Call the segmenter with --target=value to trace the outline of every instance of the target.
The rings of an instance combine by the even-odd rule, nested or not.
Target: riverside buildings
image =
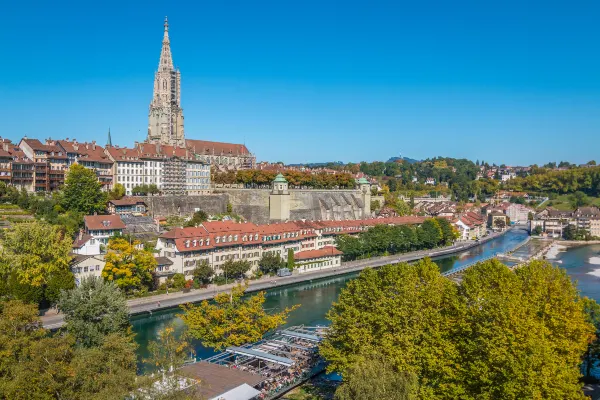
[[[158,277],[165,277],[178,273],[184,274],[187,279],[191,278],[192,273],[198,262],[206,261],[217,273],[221,272],[222,265],[229,260],[238,261],[248,261],[252,267],[251,271],[256,270],[259,261],[264,254],[269,253],[275,254],[287,261],[289,249],[294,252],[295,267],[300,273],[317,269],[333,268],[341,266],[341,253],[332,245],[336,236],[344,234],[355,235],[373,226],[380,224],[400,225],[404,224],[415,225],[423,222],[425,217],[406,216],[398,217],[356,220],[330,221],[296,221],[259,225],[247,222],[239,223],[231,221],[215,221],[205,222],[197,227],[175,228],[161,235],[158,239],[156,247],[159,256],[168,259],[172,264],[166,263],[157,272]]]

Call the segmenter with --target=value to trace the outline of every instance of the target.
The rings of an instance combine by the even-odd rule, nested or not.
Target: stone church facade
[[[168,21],[165,17],[164,28],[164,33],[158,69],[155,74],[153,97],[149,108],[148,143],[169,145],[181,147],[185,147],[184,124],[183,110],[180,105],[181,97],[181,75],[179,70],[174,68],[171,52],[168,31]]]
[[[149,117],[147,143],[186,149],[194,155],[196,159],[210,164],[220,171],[244,169],[251,169],[256,167],[256,158],[244,144],[236,144],[202,140],[186,139],[184,132],[184,121],[183,110],[181,106],[181,75],[179,70],[174,67],[170,45],[168,21],[165,17],[164,28],[164,33],[158,69],[155,74],[153,96],[149,109]]]

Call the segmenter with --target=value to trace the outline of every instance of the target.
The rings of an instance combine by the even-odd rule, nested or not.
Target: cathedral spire
[[[164,35],[162,43],[162,47],[159,64],[159,71],[173,70],[173,64],[170,47],[170,42],[168,34],[168,28],[169,26],[167,17],[165,17],[164,26]]]
[[[106,147],[112,147],[112,142],[110,128],[109,126],[108,133],[107,143]]]

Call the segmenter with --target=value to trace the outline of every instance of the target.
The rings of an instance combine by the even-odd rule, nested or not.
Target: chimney
[[[82,240],[84,232],[82,228],[80,228],[78,238],[80,240]]]

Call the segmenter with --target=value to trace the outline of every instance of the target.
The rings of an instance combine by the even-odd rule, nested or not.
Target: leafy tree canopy
[[[136,248],[137,242],[130,242],[124,238],[120,237],[115,237],[109,240],[105,257],[106,264],[102,272],[102,276],[105,280],[114,282],[120,288],[127,292],[151,287],[153,283],[153,277],[152,273],[156,268],[157,264],[156,260],[151,252],[141,249]]]
[[[68,171],[62,193],[62,198],[61,205],[65,210],[81,212],[85,214],[92,214],[95,212],[102,212],[105,210],[107,201],[107,193],[102,191],[102,186],[93,170],[86,168],[79,164],[73,164]]]
[[[35,222],[18,224],[8,230],[0,242],[4,252],[0,261],[0,266],[5,273],[15,272],[20,281],[35,286],[42,286],[48,282],[52,274],[64,273],[69,270],[71,243],[71,239],[64,234],[60,227],[41,222]]]
[[[127,335],[130,328],[128,313],[125,296],[116,286],[113,282],[105,282],[100,278],[91,277],[84,279],[78,287],[72,290],[62,292],[58,306],[65,316],[66,328],[79,346],[86,347],[98,346],[102,344],[104,337],[112,333]]]
[[[594,327],[590,324],[584,311],[584,304],[566,272],[545,262],[533,261],[514,272],[495,260],[477,264],[466,271],[459,285],[441,276],[436,265],[428,259],[414,264],[401,264],[385,266],[378,270],[366,270],[343,290],[338,301],[330,311],[328,317],[332,322],[331,329],[320,350],[330,363],[329,369],[344,372],[350,371],[360,362],[361,354],[379,354],[391,363],[393,370],[416,375],[418,380],[418,399],[522,399],[527,398],[550,399],[582,399],[579,364],[588,344],[594,338]]]
[[[265,293],[261,292],[252,296],[243,297],[247,286],[238,285],[232,289],[230,293],[220,293],[216,295],[213,302],[205,301],[197,305],[188,304],[180,307],[185,311],[180,317],[188,328],[188,336],[201,341],[203,345],[217,350],[221,350],[229,346],[236,346],[260,340],[264,334],[284,324],[290,312],[294,311],[298,306],[284,309],[277,313],[268,314],[264,308]]]

